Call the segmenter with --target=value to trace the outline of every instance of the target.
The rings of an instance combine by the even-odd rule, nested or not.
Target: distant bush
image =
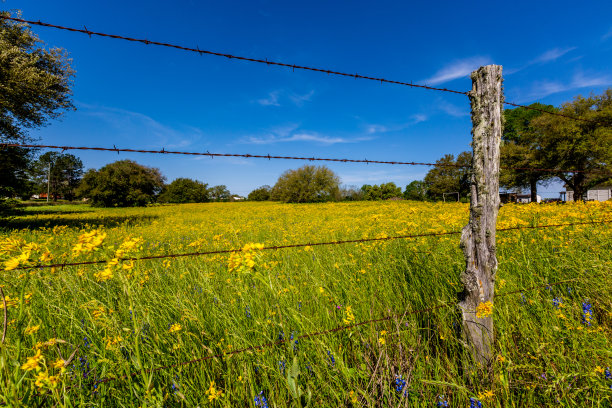
[[[250,201],[266,201],[270,200],[271,188],[269,185],[264,185],[254,190],[249,193],[247,199]]]
[[[158,197],[158,201],[164,203],[201,203],[210,201],[210,193],[207,184],[201,182],[197,180],[193,180],[188,178],[178,178],[169,184],[163,187],[162,191]]]
[[[306,165],[298,169],[286,171],[280,176],[271,193],[271,199],[291,203],[298,203],[336,201],[340,200],[339,177],[331,170],[324,166],[317,167],[309,165]]]
[[[155,197],[161,190],[163,186],[164,178],[158,169],[144,166],[130,160],[122,160],[107,165],[98,170],[91,169],[86,172],[77,191],[79,197],[88,198],[94,206],[111,207],[143,206],[154,201]]]

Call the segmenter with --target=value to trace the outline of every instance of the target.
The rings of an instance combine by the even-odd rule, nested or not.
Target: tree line
[[[535,201],[538,185],[559,179],[574,191],[574,199],[580,200],[589,188],[601,183],[610,182],[610,163],[612,159],[612,88],[599,95],[578,96],[558,107],[539,104],[530,105],[534,110],[519,108],[504,111],[505,127],[501,149],[501,165],[500,186],[518,190],[529,189]],[[0,150],[0,212],[12,205],[10,199],[14,197],[28,197],[33,191],[48,193],[55,200],[62,196],[67,199],[88,198],[93,204],[109,206],[143,205],[153,202],[198,202],[231,200],[231,195],[226,186],[209,186],[201,181],[181,178],[167,184],[158,169],[149,168],[128,160],[112,163],[100,169],[84,172],[81,160],[73,155],[48,152],[38,157],[31,149],[2,146]],[[50,121],[75,108],[71,100],[75,72],[65,51],[58,48],[47,49],[42,41],[23,23],[0,19],[0,76],[2,88],[0,95],[0,143],[35,143],[28,130],[46,126]],[[288,202],[315,202],[349,200],[383,200],[400,197],[412,200],[437,200],[456,195],[458,200],[467,200],[469,192],[471,153],[463,152],[456,157],[450,154],[443,156],[422,180],[413,181],[402,190],[392,182],[359,187],[341,187],[339,177],[326,167],[305,166],[282,174],[274,186],[263,186],[249,193],[249,200],[274,200]],[[576,120],[541,113],[542,109],[582,119]],[[563,169],[550,172],[537,171],[538,168]]]

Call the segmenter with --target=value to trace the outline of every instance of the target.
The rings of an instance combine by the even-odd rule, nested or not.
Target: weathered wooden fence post
[[[497,268],[496,247],[496,223],[500,203],[499,192],[500,144],[503,127],[502,67],[497,65],[490,65],[479,68],[470,75],[474,86],[469,94],[471,103],[472,131],[473,162],[471,178],[471,198],[469,223],[462,229],[461,244],[466,261],[466,269],[462,276],[464,287],[459,304],[462,314],[464,335],[475,360],[486,367],[492,360],[492,349],[494,338],[492,310],[495,276]]]

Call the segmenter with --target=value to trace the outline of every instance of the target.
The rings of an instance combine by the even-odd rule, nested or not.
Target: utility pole
[[[47,203],[49,202],[50,184],[50,178],[51,162],[49,162],[48,167],[48,172],[47,195],[47,200],[46,198]]]

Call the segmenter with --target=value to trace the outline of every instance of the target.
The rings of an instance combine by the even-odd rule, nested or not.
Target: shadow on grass
[[[49,218],[36,218],[31,215],[27,217],[15,217],[7,219],[0,219],[0,230],[14,230],[25,229],[34,230],[42,228],[52,228],[58,226],[66,226],[70,228],[82,228],[87,225],[94,226],[102,226],[105,228],[111,228],[123,224],[150,223],[159,216],[145,215],[111,216],[97,217],[63,218],[65,217]],[[64,214],[79,211],[69,211]]]

